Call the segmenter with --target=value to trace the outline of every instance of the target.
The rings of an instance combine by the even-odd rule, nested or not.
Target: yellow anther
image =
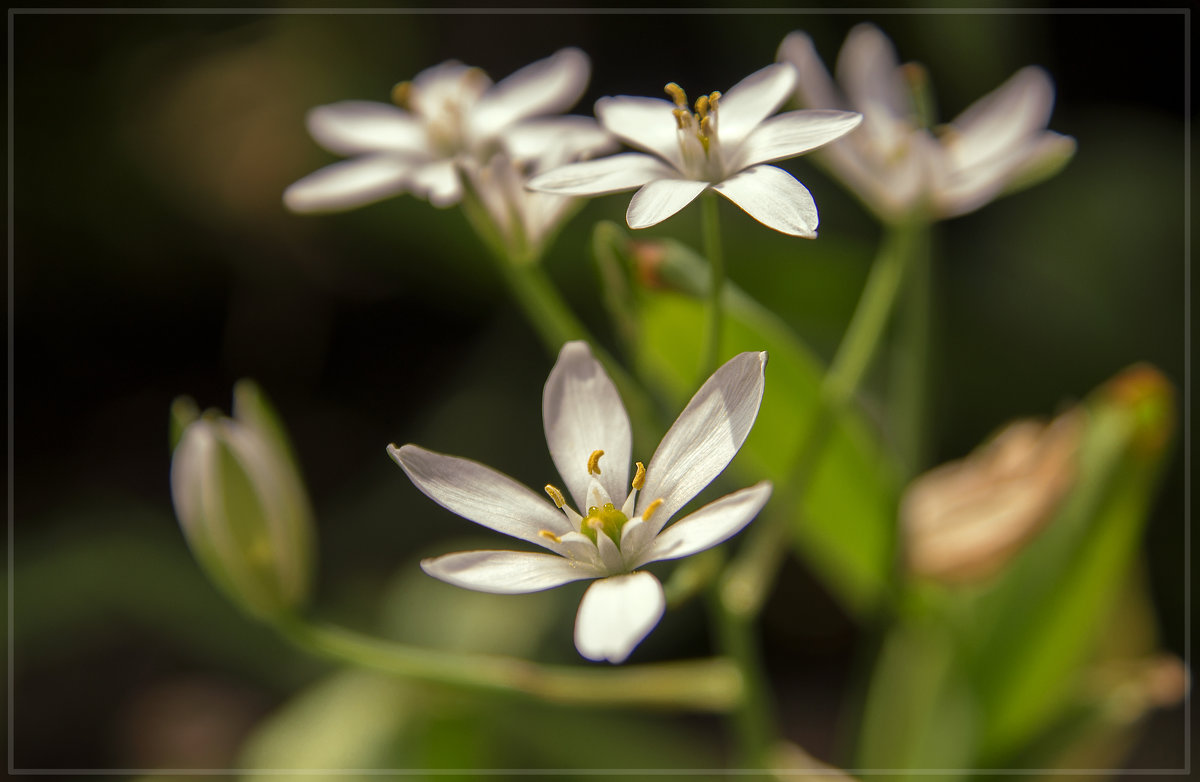
[[[540,530],[538,534],[542,537],[552,540],[557,543],[561,543],[561,538],[557,535],[547,530]]]
[[[643,521],[648,521],[653,514],[663,503],[663,499],[659,498],[650,503],[643,512],[642,517]]]
[[[553,485],[547,484],[544,488],[544,490],[550,497],[557,507],[561,509],[565,503],[565,499],[563,493]]]
[[[684,130],[688,128],[692,120],[692,115],[685,109],[680,109],[678,108],[673,110],[673,115],[675,116],[677,123],[677,129]]]
[[[714,91],[708,96],[710,107],[710,111],[716,111],[718,102],[722,95],[719,91]]]
[[[701,120],[697,136],[707,156],[710,148],[710,142],[712,134],[711,119],[711,115],[706,115]]]
[[[685,92],[678,84],[671,82],[664,87],[665,92],[669,95],[678,107],[686,111],[688,106],[688,100]]]
[[[402,81],[394,86],[391,93],[392,102],[400,108],[408,108],[411,99],[413,86],[411,81]]]
[[[599,460],[606,453],[602,450],[594,450],[588,458],[587,467],[588,473],[598,475],[602,473],[599,466]]]
[[[701,95],[695,102],[695,111],[697,115],[703,119],[706,117],[709,112],[709,97]]]
[[[646,470],[644,464],[640,462],[636,462],[636,472],[631,484],[633,489],[640,490],[644,486]]]

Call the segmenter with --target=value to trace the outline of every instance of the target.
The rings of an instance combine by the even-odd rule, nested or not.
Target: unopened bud
[[[916,574],[948,582],[963,582],[981,579],[997,571],[1031,539],[1053,515],[1075,480],[1077,453],[1084,429],[1084,412],[1075,407],[1048,424],[1030,419],[1014,422],[962,460],[942,465],[914,480],[901,502],[900,515],[905,536],[908,565]]]
[[[211,579],[250,613],[263,618],[273,618],[301,606],[308,594],[313,568],[313,513],[283,428],[258,387],[245,379],[235,386],[232,419],[211,410],[183,425],[172,460],[171,485],[175,511],[190,548]],[[174,410],[187,410],[187,405],[176,405]]]

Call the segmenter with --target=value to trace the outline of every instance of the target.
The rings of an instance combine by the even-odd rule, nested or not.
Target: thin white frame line
[[[933,15],[1182,15],[1184,20],[1184,362],[1183,432],[1184,490],[1184,664],[1190,671],[1191,651],[1190,467],[1191,455],[1191,337],[1191,221],[1191,139],[1190,8],[1143,8],[985,8],[861,9],[683,8],[612,9],[578,8],[442,8],[391,9],[385,8],[320,9],[242,8],[10,8],[8,16],[8,364],[8,555],[8,773],[32,775],[84,775],[95,776],[164,774],[171,775],[294,774],[413,775],[498,774],[557,775],[637,774],[650,775],[759,775],[802,772],[812,775],[856,774],[860,775],[893,774],[959,775],[1006,774],[1021,776],[1048,774],[1066,776],[1120,773],[1151,775],[1176,775],[1191,774],[1191,706],[1190,689],[1183,694],[1184,766],[1178,769],[779,769],[764,770],[728,769],[211,769],[30,769],[15,768],[14,629],[14,392],[14,268],[14,41],[15,15],[556,15],[871,15],[886,16]]]

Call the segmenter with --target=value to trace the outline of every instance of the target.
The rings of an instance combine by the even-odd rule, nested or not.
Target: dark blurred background
[[[935,461],[957,458],[1013,416],[1052,413],[1137,360],[1155,363],[1182,391],[1185,369],[1185,21],[1181,14],[613,14],[609,15],[101,14],[19,12],[10,16],[11,64],[13,516],[14,764],[17,768],[223,767],[256,723],[329,670],[276,639],[218,595],[191,560],[170,509],[166,410],[180,393],[225,410],[236,378],[258,379],[287,422],[319,516],[320,564],[315,611],[349,625],[427,640],[436,637],[443,596],[415,568],[418,557],[457,549],[479,530],[428,503],[384,454],[386,444],[412,442],[489,463],[534,486],[554,477],[541,434],[539,392],[552,362],[504,291],[462,216],[406,196],[340,215],[302,218],[285,212],[279,197],[288,184],[334,159],[307,137],[306,109],[342,99],[386,100],[393,84],[448,58],[483,67],[495,79],[570,44],[592,57],[594,78],[576,114],[605,94],[657,95],[669,80],[693,93],[726,88],[771,61],[786,32],[807,30],[830,67],[849,28],[870,19],[894,39],[901,57],[928,66],[943,121],[1029,63],[1047,67],[1059,89],[1051,128],[1078,139],[1076,159],[1051,180],[936,229]],[[811,188],[821,211],[821,238],[810,243],[769,232],[728,204],[722,210],[730,276],[784,316],[823,356],[831,356],[857,298],[881,232],[871,217],[807,160],[786,164]],[[788,736],[823,758],[837,757],[845,696],[862,665],[863,636],[803,565],[789,564],[764,619],[763,643]],[[1182,654],[1184,638],[1184,477],[1180,437],[1145,541],[1146,567],[1165,648]],[[596,219],[622,220],[628,197],[610,196],[585,205],[545,259],[549,272],[602,341],[610,339],[586,242]],[[578,662],[568,630],[582,585],[507,601],[549,617],[522,652],[544,661]],[[693,605],[669,617],[634,656],[643,661],[695,656],[708,650],[703,612]],[[1135,767],[1180,766],[1181,711],[1162,714],[1130,763]],[[700,244],[696,209],[645,232]],[[411,764],[470,766],[472,755],[427,742]],[[716,720],[676,720],[693,736],[720,736]]]

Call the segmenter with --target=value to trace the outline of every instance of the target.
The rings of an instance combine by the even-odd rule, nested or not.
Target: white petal
[[[597,531],[597,537],[596,546],[601,564],[602,564],[606,574],[619,574],[627,572],[622,555],[617,546],[609,536],[601,531]]]
[[[795,69],[788,64],[775,63],[753,73],[728,90],[719,100],[717,133],[722,144],[737,145],[761,122],[776,111],[788,97],[794,87],[796,75]]]
[[[494,135],[510,124],[526,118],[565,111],[576,103],[586,87],[590,74],[590,65],[587,55],[577,48],[565,48],[546,58],[525,66],[493,86],[476,103],[471,115],[471,121],[476,133]]]
[[[585,657],[592,660],[606,660],[614,664],[623,662],[660,620],[665,610],[665,598],[661,584],[649,573],[642,572],[602,579],[592,584],[583,597],[576,620],[575,641],[578,650]]]
[[[862,122],[862,115],[857,113],[826,110],[801,110],[775,116],[756,127],[737,150],[733,170],[740,170],[762,163],[794,157],[824,145],[850,132]]]
[[[475,523],[548,548],[552,548],[552,541],[540,534],[543,530],[562,536],[572,530],[566,518],[548,500],[544,500],[516,481],[488,467],[466,459],[440,454],[412,445],[399,448],[389,444],[388,453],[402,468],[418,489],[443,507]]]
[[[354,158],[327,166],[295,182],[285,190],[283,197],[285,205],[294,212],[303,213],[338,211],[365,205],[403,192],[409,183],[416,168],[422,161],[389,154],[380,154]]]
[[[633,570],[645,561],[641,556],[653,538],[653,532],[643,519],[634,516],[621,528],[620,550],[626,571]]]
[[[329,151],[344,155],[355,155],[366,152],[397,151],[426,155],[432,153],[423,124],[416,117],[392,105],[376,102],[350,100],[313,108],[307,115],[307,126],[314,139]]]
[[[684,171],[677,130],[677,121],[673,112],[676,106],[668,101],[654,98],[618,96],[602,98],[595,105],[595,115],[608,131],[633,146],[655,154],[668,162],[679,171]]]
[[[839,83],[843,85],[852,107],[866,112],[866,107],[871,107],[894,118],[905,118],[911,113],[909,93],[903,78],[895,50],[890,40],[875,25],[861,24],[851,30],[839,54],[836,70]]]
[[[591,117],[570,115],[559,117],[549,117],[524,121],[510,127],[502,136],[501,141],[510,156],[518,162],[533,162],[539,172],[583,158],[591,157],[614,149],[617,145],[615,139]]]
[[[951,142],[946,145],[955,166],[962,167],[976,165],[1009,153],[1047,125],[1053,105],[1054,95],[1053,83],[1043,69],[1031,66],[1022,69],[1002,85],[969,107],[951,123]]]
[[[716,190],[739,206],[751,216],[768,227],[786,234],[808,238],[815,238],[818,218],[816,206],[809,191],[798,181],[787,172],[774,166],[760,165],[741,172],[715,186]]]
[[[1051,173],[1074,153],[1075,139],[1046,131],[1026,142],[964,169],[941,170],[942,176],[936,183],[934,194],[939,215],[946,217],[958,216],[975,210],[1008,191],[1022,180],[1027,180],[1025,184],[1031,184],[1047,175],[1045,170],[1039,175],[1038,170],[1048,168]]]
[[[638,567],[650,562],[680,558],[700,552],[723,542],[739,532],[755,517],[770,497],[772,485],[765,481],[756,485],[728,495],[705,506],[696,512],[669,526],[659,534],[652,544],[632,565]]]
[[[414,110],[428,119],[447,120],[446,111],[461,112],[475,105],[479,99],[492,85],[491,79],[480,69],[451,60],[423,70],[412,81],[412,88],[409,100]]]
[[[607,194],[640,187],[650,181],[666,177],[678,176],[675,171],[657,159],[641,153],[623,153],[601,159],[565,165],[534,177],[526,184],[529,189],[557,194],[586,196]]]
[[[796,70],[796,93],[802,106],[815,109],[840,109],[845,107],[845,103],[839,94],[828,71],[820,59],[810,38],[807,34],[797,31],[788,35],[780,45],[777,55],[777,60],[789,62]]]
[[[765,384],[764,372],[767,359],[767,353],[746,352],[732,358],[712,375],[690,401],[661,442],[648,466],[644,486],[638,498],[639,516],[643,515],[646,506],[658,498],[664,501],[648,522],[656,534],[677,510],[689,501],[722,472],[740,448],[751,428],[757,415]]]
[[[631,447],[630,421],[615,386],[584,341],[574,341],[564,345],[545,385],[543,395],[543,422],[547,442],[554,464],[581,512],[586,513],[587,491],[591,477],[587,468],[590,455],[597,450],[605,451],[598,463],[600,473],[596,478],[611,497],[622,497],[627,492]]]
[[[450,554],[435,558],[422,560],[421,567],[427,574],[453,585],[478,591],[500,594],[519,594],[539,591],[559,586],[570,582],[603,575],[594,569],[557,555],[528,552],[498,551],[470,551]]]
[[[456,204],[462,198],[462,187],[454,161],[448,159],[431,162],[419,168],[413,173],[412,186],[414,191],[428,200],[434,207],[443,208]]]
[[[633,196],[627,209],[627,222],[630,228],[639,229],[654,225],[677,213],[709,187],[709,182],[679,179],[660,179],[647,183]]]

